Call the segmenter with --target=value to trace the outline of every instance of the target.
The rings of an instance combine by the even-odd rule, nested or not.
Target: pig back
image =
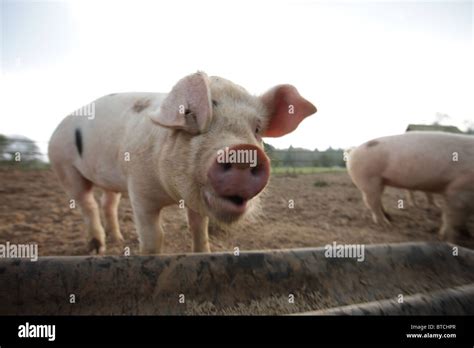
[[[440,191],[457,177],[469,172],[474,172],[474,137],[463,135],[450,134],[438,132],[411,132],[400,135],[378,139],[380,145],[380,149],[384,154],[387,165],[382,175],[388,185],[409,188],[431,191]]]
[[[142,151],[146,151],[146,142],[152,135],[153,129],[160,127],[152,123],[145,111],[147,108],[156,107],[163,98],[164,94],[148,93],[120,93],[106,96],[94,101],[91,110],[96,111],[92,117],[67,116],[74,119],[68,127],[76,133],[80,133],[82,149],[82,154],[76,158],[74,165],[81,173],[85,177],[98,186],[115,191],[125,192],[127,188],[127,170],[134,160],[133,165],[141,165],[136,155],[145,156]]]

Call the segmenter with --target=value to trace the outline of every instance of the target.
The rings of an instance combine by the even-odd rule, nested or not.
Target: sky
[[[283,137],[267,139],[268,143],[282,149],[291,145],[310,149],[347,148],[377,137],[405,132],[408,123],[433,123],[438,113],[450,115],[441,122],[465,129],[468,122],[474,122],[474,52],[473,1],[410,1],[210,0],[114,1],[102,0],[54,1],[0,0],[1,75],[0,84],[0,134],[22,134],[36,141],[45,152],[47,141],[61,119],[74,110],[105,94],[135,91],[168,92],[179,79],[198,70],[226,78],[246,88],[250,93],[258,95],[278,84],[292,83],[303,96],[317,106],[318,112],[304,121],[296,131]]]

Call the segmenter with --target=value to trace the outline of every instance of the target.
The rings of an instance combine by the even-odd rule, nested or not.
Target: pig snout
[[[230,214],[235,214],[239,215],[245,212],[247,202],[263,190],[268,183],[270,168],[269,160],[263,150],[257,146],[248,144],[238,144],[219,151],[217,156],[210,167],[207,174],[211,186],[215,194],[219,200],[219,207],[225,210]]]
[[[208,172],[208,177],[214,190],[220,197],[227,198],[239,205],[239,202],[249,200],[261,192],[268,182],[269,176],[269,160],[263,151],[259,147],[252,145],[242,144],[226,148],[215,160]]]

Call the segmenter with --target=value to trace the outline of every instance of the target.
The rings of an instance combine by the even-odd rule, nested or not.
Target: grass
[[[0,168],[3,169],[8,169],[15,170],[13,169],[22,170],[47,170],[50,168],[50,164],[45,162],[33,161],[16,162],[12,161],[0,161]]]
[[[337,167],[272,167],[271,170],[272,174],[279,175],[284,174],[288,175],[305,174],[329,173],[345,172],[347,168]]]

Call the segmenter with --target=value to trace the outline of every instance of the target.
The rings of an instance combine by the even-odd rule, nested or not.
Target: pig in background
[[[458,233],[468,236],[467,225],[469,217],[474,211],[474,137],[466,135],[451,134],[438,132],[410,132],[404,134],[379,138],[372,140],[361,145],[350,152],[348,160],[348,167],[349,173],[354,183],[362,193],[365,204],[371,211],[374,222],[390,226],[389,216],[384,209],[381,198],[385,186],[389,186],[411,190],[418,190],[434,194],[441,194],[444,199],[442,222],[440,233],[441,239],[454,240],[458,237]]]
[[[99,208],[92,191],[94,185],[104,190],[101,202],[108,232],[115,241],[123,241],[117,214],[121,193],[129,193],[142,253],[160,253],[162,249],[163,232],[160,222],[160,211],[165,206],[184,202],[187,209],[188,225],[193,237],[193,252],[209,252],[208,229],[209,218],[227,224],[235,222],[248,215],[256,203],[256,199],[268,183],[270,167],[269,160],[263,150],[262,137],[278,137],[293,132],[304,118],[316,112],[315,106],[301,96],[292,85],[278,85],[259,97],[250,95],[245,89],[221,77],[208,77],[205,73],[199,72],[180,79],[169,94],[153,93],[124,93],[108,95],[93,102],[95,115],[91,117],[67,116],[56,129],[51,138],[48,152],[52,167],[70,197],[78,202],[82,209],[90,241],[90,249],[104,254],[106,236],[100,220]],[[217,161],[217,153],[225,149],[236,152],[255,153],[256,164]]]

